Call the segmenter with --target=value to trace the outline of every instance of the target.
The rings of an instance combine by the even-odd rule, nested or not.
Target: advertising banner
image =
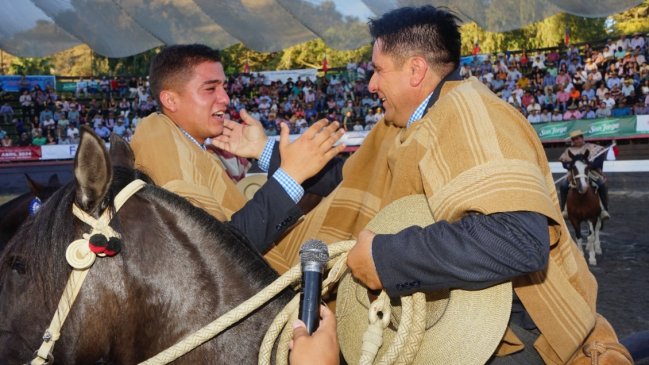
[[[269,85],[273,81],[281,80],[283,84],[288,80],[289,76],[293,82],[296,82],[299,76],[303,81],[309,79],[312,81],[316,80],[317,73],[317,69],[299,69],[295,70],[290,70],[270,71],[258,72],[258,75],[264,75],[264,84]]]
[[[638,115],[637,117],[636,130],[637,133],[648,134],[649,134],[649,115]]]
[[[41,147],[42,152],[41,159],[46,160],[73,159],[75,155],[78,145],[74,144],[67,145],[45,145]]]
[[[51,88],[56,89],[56,80],[55,76],[47,75],[31,75],[29,76],[24,76],[28,83],[25,86],[29,88],[30,91],[33,90],[34,86],[37,85],[43,90],[48,86],[53,87]],[[0,75],[0,84],[3,90],[7,92],[18,92],[22,88],[21,83],[22,75]]]
[[[9,162],[30,161],[39,160],[41,156],[41,151],[40,147],[36,146],[28,146],[24,147],[0,147],[0,162]]]
[[[649,122],[645,118],[646,116],[638,116],[637,121],[635,116],[630,117],[610,118],[586,120],[575,120],[559,122],[550,122],[534,124],[533,126],[542,142],[559,142],[564,141],[569,138],[570,131],[581,130],[586,138],[601,139],[609,139],[638,136],[640,135],[649,134]]]

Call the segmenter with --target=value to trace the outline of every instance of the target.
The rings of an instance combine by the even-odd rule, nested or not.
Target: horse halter
[[[122,236],[109,226],[112,216],[111,210],[107,207],[97,219],[85,212],[73,203],[72,212],[80,220],[92,227],[91,233],[83,233],[83,239],[76,240],[69,244],[65,255],[68,262],[73,269],[69,277],[55,313],[49,326],[43,336],[43,342],[40,347],[35,353],[35,358],[27,364],[32,365],[50,364],[53,360],[52,350],[55,343],[60,337],[60,331],[78,294],[90,268],[93,264],[97,256],[111,256],[110,252],[93,245],[93,237],[104,236],[108,242],[113,239],[118,239]],[[127,200],[146,185],[144,181],[137,179],[125,186],[116,196],[113,203],[116,213]]]
[[[571,174],[570,182],[570,186],[574,188],[578,186],[576,180],[582,178],[586,179],[587,183],[589,180],[589,167],[587,162],[580,160],[574,160],[570,170]],[[578,162],[582,162],[585,166],[583,172],[579,172],[579,168],[578,170],[575,165]],[[577,170],[578,174],[572,174],[572,173],[573,168]]]

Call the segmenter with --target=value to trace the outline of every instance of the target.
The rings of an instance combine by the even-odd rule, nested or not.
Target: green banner
[[[57,91],[60,92],[75,92],[76,90],[76,81],[74,82],[61,82],[57,83]]]
[[[580,120],[575,120],[559,122],[549,122],[532,124],[542,142],[559,142],[568,139],[570,132],[577,130],[581,130],[586,138],[615,138],[635,136],[645,134],[637,130],[636,125],[636,116],[629,117],[609,118],[602,119]]]

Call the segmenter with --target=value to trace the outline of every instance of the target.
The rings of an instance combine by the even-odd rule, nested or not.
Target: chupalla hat
[[[248,175],[236,184],[237,188],[243,193],[247,200],[251,200],[254,195],[263,185],[267,180],[266,174],[261,173],[257,174],[252,174]]]
[[[426,294],[426,305],[425,332],[418,351],[415,356],[413,364],[484,364],[493,354],[501,340],[506,329],[510,315],[512,299],[512,287],[510,281],[480,290],[464,290],[458,289],[437,291]],[[368,309],[370,304],[367,289],[355,281],[348,271],[339,284],[336,305],[338,336],[342,353],[349,364],[358,364],[364,333],[368,327]],[[415,225],[425,227],[435,222],[424,195],[411,195],[400,199],[383,208],[370,222],[366,228],[378,233],[389,234],[398,232],[405,228]],[[390,323],[383,333],[383,344],[379,349],[376,359],[381,359],[396,335],[401,317],[401,300],[393,299]]]
[[[575,138],[583,135],[584,134],[582,130],[578,129],[576,130],[574,130],[569,133],[570,138]]]

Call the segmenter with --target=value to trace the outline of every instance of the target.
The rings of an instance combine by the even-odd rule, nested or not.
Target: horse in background
[[[29,218],[0,255],[0,364],[25,363],[32,359],[54,314],[71,269],[65,258],[66,246],[89,231],[89,226],[74,216],[72,210],[73,203],[96,219],[106,208],[114,212],[110,226],[121,235],[122,250],[113,257],[98,258],[90,269],[77,298],[71,309],[52,354],[57,364],[89,364],[98,363],[133,364],[146,360],[204,326],[258,292],[278,276],[254,248],[238,232],[176,195],[150,184],[145,185],[116,212],[113,201],[117,193],[136,178],[151,182],[143,173],[133,169],[133,152],[125,141],[115,136],[111,138],[111,152],[107,154],[103,141],[84,127],[74,164],[74,181],[57,191],[34,216]],[[263,336],[274,317],[290,299],[291,293],[285,291],[236,325],[177,360],[177,364],[204,364],[208,363],[255,364]]]
[[[44,186],[33,180],[29,175],[25,174],[30,191],[16,197],[0,206],[0,252],[14,235],[29,215],[34,213],[38,208],[44,202],[57,190],[62,187],[57,174],[51,175],[47,184]]]
[[[600,200],[598,195],[591,183],[589,176],[591,165],[589,158],[589,151],[585,151],[587,153],[575,155],[569,152],[572,161],[569,168],[570,174],[570,187],[567,198],[567,205],[568,219],[574,228],[577,244],[580,250],[583,254],[582,244],[585,244],[582,240],[581,223],[585,221],[588,223],[589,233],[585,243],[586,250],[588,251],[588,261],[590,265],[597,265],[596,254],[602,254],[599,236],[600,229],[603,229],[603,223],[600,217],[601,209]]]

